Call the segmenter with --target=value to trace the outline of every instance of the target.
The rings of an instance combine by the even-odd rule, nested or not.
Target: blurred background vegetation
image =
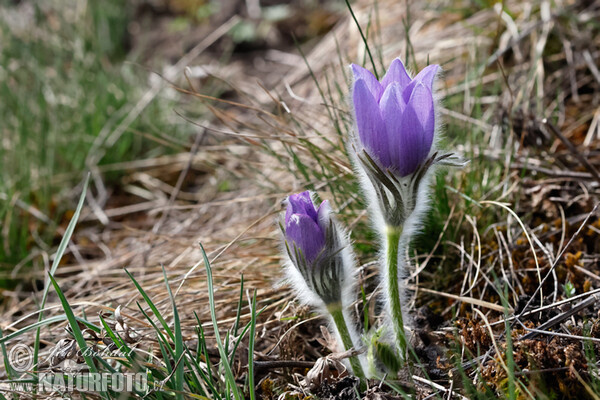
[[[133,160],[147,159],[174,152],[190,144],[194,128],[172,110],[181,100],[173,90],[160,90],[135,118],[128,120],[140,100],[153,85],[161,84],[161,74],[221,23],[234,15],[243,15],[211,55],[221,62],[266,47],[293,46],[293,36],[303,44],[326,32],[344,10],[342,4],[321,6],[318,1],[300,2],[268,2],[251,17],[251,7],[242,1],[175,0],[144,0],[125,2],[119,0],[13,1],[0,5],[0,135],[0,287],[12,287],[15,273],[34,264],[40,266],[47,263],[42,254],[57,244],[72,213],[81,180],[87,170]],[[102,175],[106,185],[114,189],[123,173],[122,168],[107,168]],[[204,93],[219,94],[223,91],[218,86],[202,88]],[[125,131],[115,140],[110,136],[124,122]]]
[[[48,2],[24,2],[15,6],[5,6],[0,21],[0,97],[0,114],[2,138],[0,149],[0,219],[2,223],[2,245],[0,249],[0,264],[5,274],[28,257],[34,247],[45,249],[56,239],[57,227],[63,224],[65,212],[73,207],[71,191],[75,183],[81,180],[89,153],[101,135],[119,123],[147,85],[148,73],[127,58],[129,44],[127,31],[131,17],[131,9],[119,0],[94,0],[87,2]],[[147,137],[162,134],[184,136],[187,128],[169,122],[169,99],[158,96],[129,127],[117,143],[105,149],[105,154],[99,161],[100,165],[142,158],[169,150]]]

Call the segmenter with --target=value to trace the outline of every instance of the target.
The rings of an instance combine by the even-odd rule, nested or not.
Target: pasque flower
[[[427,198],[420,193],[428,186],[430,167],[435,164],[454,165],[458,164],[451,154],[439,155],[435,148],[435,136],[439,123],[436,119],[436,103],[433,91],[435,78],[440,68],[436,65],[428,65],[411,80],[401,60],[397,58],[391,64],[384,77],[379,82],[371,72],[357,65],[351,66],[354,77],[352,88],[352,97],[355,120],[355,132],[352,137],[351,146],[355,151],[355,159],[360,175],[364,178],[362,184],[374,215],[374,219],[378,224],[397,228],[402,227],[411,215],[419,215],[424,210]]]
[[[381,237],[384,257],[381,264],[381,274],[385,285],[384,296],[389,321],[394,329],[398,351],[403,358],[407,353],[407,343],[403,318],[401,280],[404,274],[401,244],[406,244],[412,227],[417,225],[427,206],[429,182],[433,164],[460,165],[450,154],[439,155],[435,149],[436,119],[436,103],[433,92],[433,84],[440,67],[436,65],[429,65],[411,79],[401,60],[397,58],[391,64],[385,75],[379,82],[370,71],[356,65],[351,66],[354,78],[352,89],[352,98],[355,121],[355,131],[350,145],[355,151],[355,162],[371,212],[373,222]]]
[[[430,65],[423,69],[414,79],[410,78],[401,60],[398,58],[393,61],[384,77],[379,82],[371,72],[357,65],[351,66],[354,77],[352,97],[358,133],[359,144],[377,164],[380,168],[392,170],[401,176],[406,176],[416,171],[418,167],[428,156],[433,143],[435,128],[435,116],[433,92],[433,81],[439,69],[439,65]]]
[[[352,295],[355,287],[355,276],[354,259],[350,246],[348,236],[333,216],[329,203],[324,200],[317,209],[311,198],[310,192],[307,191],[289,196],[287,207],[282,227],[286,253],[288,259],[285,268],[288,279],[302,301],[309,304],[330,315],[335,327],[335,332],[347,351],[360,342],[355,326],[347,310],[354,300]],[[364,375],[359,359],[355,355],[349,359],[355,375],[362,379]]]

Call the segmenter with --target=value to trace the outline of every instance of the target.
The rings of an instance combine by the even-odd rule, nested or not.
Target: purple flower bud
[[[328,202],[324,200],[317,209],[311,199],[309,191],[289,196],[288,204],[282,228],[285,244],[285,251],[289,261],[285,264],[288,277],[299,294],[309,294],[303,301],[318,306],[342,303],[342,296],[345,287],[353,286],[352,272],[353,268],[353,259],[349,247],[348,238],[333,216]]]
[[[324,249],[326,242],[326,232],[328,216],[330,209],[329,202],[325,201],[316,209],[311,199],[309,190],[298,194],[291,195],[288,200],[288,205],[285,217],[285,236],[292,253],[300,252],[307,263],[311,264]]]
[[[401,176],[406,176],[415,172],[428,156],[432,146],[435,128],[435,114],[432,90],[434,79],[439,69],[439,65],[431,65],[423,69],[412,81],[401,61],[398,57],[391,64],[385,76],[379,82],[370,71],[354,64],[351,66],[354,77],[352,94],[358,135],[358,143],[379,166],[383,170],[388,169],[397,173]]]

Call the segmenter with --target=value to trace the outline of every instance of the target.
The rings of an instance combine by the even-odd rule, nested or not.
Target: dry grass
[[[498,392],[538,398],[548,390],[560,396],[594,397],[592,367],[581,336],[600,339],[595,290],[600,287],[598,235],[600,227],[594,206],[598,203],[600,131],[600,25],[600,2],[552,5],[506,2],[502,15],[495,8],[451,10],[442,2],[411,5],[408,31],[404,25],[407,9],[392,1],[382,0],[377,15],[369,3],[361,0],[353,7],[362,28],[370,24],[369,41],[386,66],[396,56],[409,54],[409,65],[441,64],[445,72],[439,92],[445,99],[446,145],[473,161],[463,171],[451,171],[438,179],[431,225],[408,254],[414,271],[409,282],[414,291],[417,349],[429,378],[420,377],[411,384],[420,399],[433,394],[448,398],[459,392],[474,397],[460,377],[460,370],[481,389],[485,384]],[[202,81],[177,76],[176,87],[188,96],[182,114],[199,128],[193,149],[170,157],[113,166],[128,173],[123,182],[121,200],[88,209],[69,249],[68,263],[59,267],[57,277],[73,307],[89,316],[120,306],[135,328],[149,336],[152,328],[144,322],[135,303],[141,300],[122,268],[134,275],[164,315],[172,315],[160,265],[164,265],[175,293],[186,340],[194,341],[194,312],[210,327],[205,274],[199,242],[207,249],[214,271],[218,317],[224,330],[234,323],[242,273],[247,297],[256,288],[259,308],[265,306],[257,328],[257,360],[314,360],[328,351],[314,339],[319,321],[294,305],[289,291],[277,285],[280,274],[276,217],[287,194],[311,187],[324,198],[333,198],[339,212],[353,230],[353,238],[360,246],[366,285],[374,286],[370,266],[376,255],[366,234],[367,219],[344,148],[344,138],[351,125],[346,97],[348,82],[342,70],[351,62],[367,59],[355,22],[348,16],[305,56],[309,69],[298,55],[284,54],[285,64],[297,64],[281,77],[280,84],[265,89],[245,75],[239,65],[225,66],[216,75],[232,88],[226,101],[203,96]],[[1,322],[5,335],[34,321],[37,296],[24,286],[8,294]],[[64,335],[64,322],[41,330],[45,355]],[[283,390],[281,382],[295,382],[286,369],[274,368],[262,391]],[[191,110],[200,103],[216,116],[210,120],[198,119]],[[58,300],[51,295],[45,315],[62,312]],[[506,342],[505,311],[510,319],[513,344]],[[509,368],[516,368],[517,387],[510,389]],[[571,282],[575,293],[567,300],[564,283]],[[514,346],[512,365],[505,356],[507,345]],[[42,270],[35,277],[27,276],[25,282],[44,279]],[[236,374],[244,374],[244,358],[236,366]],[[242,322],[250,320],[248,307],[243,308]],[[585,304],[567,315],[570,304]],[[598,356],[598,343],[593,343],[591,353]]]

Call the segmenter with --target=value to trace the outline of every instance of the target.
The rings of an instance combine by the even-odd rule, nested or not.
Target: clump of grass
[[[234,324],[226,333],[225,341],[221,339],[219,323],[216,316],[212,272],[210,262],[202,248],[207,277],[209,305],[216,344],[219,352],[217,359],[208,351],[213,347],[208,343],[202,323],[196,314],[196,348],[190,350],[188,341],[184,341],[182,325],[175,299],[164,266],[162,272],[172,308],[170,316],[159,310],[150,296],[129,271],[125,271],[149,308],[137,303],[140,312],[147,320],[146,326],[151,328],[148,333],[156,337],[149,346],[136,329],[127,324],[131,322],[124,317],[120,306],[111,313],[100,313],[95,319],[84,314],[78,317],[54,275],[72,235],[84,203],[87,186],[87,179],[78,206],[57,251],[53,269],[49,273],[47,286],[44,295],[44,300],[51,284],[59,298],[64,314],[47,318],[41,313],[37,324],[30,325],[5,336],[0,335],[0,345],[6,361],[10,363],[6,350],[7,343],[12,344],[30,330],[38,328],[34,343],[34,369],[18,376],[7,363],[6,372],[9,380],[1,383],[3,390],[11,391],[16,395],[23,394],[23,384],[31,384],[34,392],[38,386],[38,374],[42,372],[60,374],[60,365],[54,365],[52,356],[45,360],[37,356],[40,345],[40,327],[67,320],[68,324],[69,340],[77,342],[78,351],[68,357],[76,359],[82,358],[89,373],[107,373],[111,374],[143,372],[146,378],[145,389],[135,386],[131,395],[153,399],[196,397],[241,400],[246,392],[255,399],[253,364],[253,342],[256,329],[256,318],[261,313],[256,311],[256,292],[247,306],[251,319],[243,326],[239,325],[243,306],[243,277],[241,283],[238,309]],[[232,369],[237,350],[250,334],[247,381],[241,385],[234,377]],[[105,399],[120,397],[122,393],[112,390],[110,384],[108,391],[81,393],[91,395],[95,394]],[[160,359],[153,354],[160,351]],[[48,393],[38,393],[43,397]]]

